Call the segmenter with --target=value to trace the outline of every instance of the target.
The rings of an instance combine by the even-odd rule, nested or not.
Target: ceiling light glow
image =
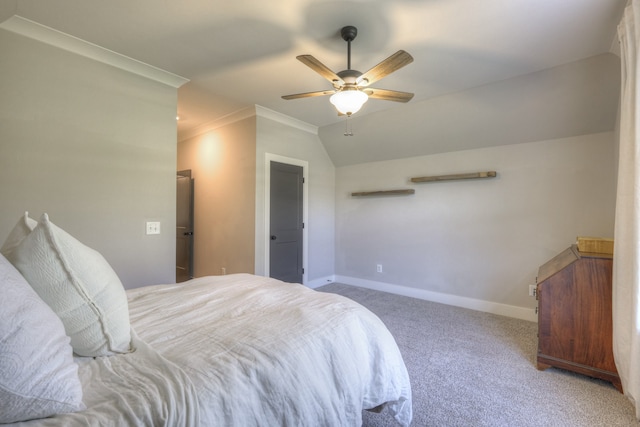
[[[344,87],[343,89],[330,97],[330,101],[340,113],[345,114],[349,116],[359,111],[368,98],[367,94],[355,88]]]

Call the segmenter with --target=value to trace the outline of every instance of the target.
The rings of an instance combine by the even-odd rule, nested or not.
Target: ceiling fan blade
[[[401,102],[405,103],[409,101],[413,98],[414,94],[412,93],[403,92],[391,90],[371,88],[366,88],[362,90],[371,98],[374,99],[378,99],[390,101]]]
[[[332,83],[336,87],[340,86],[345,83],[338,75],[311,55],[300,55],[296,57],[296,58],[326,79]]]
[[[333,90],[327,90],[323,91],[319,91],[295,94],[282,96],[283,99],[288,100],[304,98],[311,97],[329,95],[333,94],[337,91]]]
[[[403,50],[400,50],[384,60],[360,76],[355,82],[360,86],[366,86],[379,80],[397,70],[413,62],[413,58],[410,54]]]

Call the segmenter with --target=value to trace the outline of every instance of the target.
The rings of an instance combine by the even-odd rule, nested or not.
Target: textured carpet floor
[[[401,351],[411,379],[413,399],[413,427],[484,426],[508,426],[519,427],[638,426],[631,403],[609,383],[554,368],[543,371],[536,370],[537,330],[536,323],[340,284],[330,284],[317,289],[321,291],[337,293],[359,302],[380,317],[394,336]],[[397,425],[388,413],[372,414],[365,411],[363,427],[389,427]]]

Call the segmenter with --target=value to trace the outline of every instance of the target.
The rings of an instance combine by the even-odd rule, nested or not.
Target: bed
[[[395,341],[379,318],[362,306],[342,296],[314,291],[301,285],[248,274],[197,278],[180,284],[157,285],[127,290],[107,299],[116,301],[124,295],[128,316],[127,349],[107,349],[105,356],[78,356],[76,331],[65,336],[74,350],[71,367],[68,359],[58,365],[65,365],[64,379],[56,382],[68,386],[68,407],[48,417],[16,423],[25,426],[84,426],[88,425],[159,426],[361,426],[363,410],[389,410],[400,426],[409,426],[412,417],[411,390],[407,371]],[[3,252],[32,287],[39,289],[24,263],[14,249],[41,227],[47,230],[44,240],[57,249],[56,259],[78,260],[83,257],[58,253],[69,246],[68,238],[45,219],[39,225],[25,221],[29,226],[17,239],[13,232]],[[46,292],[37,295],[48,303],[69,332],[64,312],[57,312],[55,303],[48,302]],[[113,310],[119,320],[123,317],[120,301]],[[73,386],[76,372],[81,390],[81,403],[78,399],[78,384]],[[102,288],[90,301],[99,301],[105,292]],[[92,305],[93,312],[107,317],[110,310],[96,311]],[[59,357],[64,351],[57,350],[47,357]],[[87,277],[95,278],[95,269],[88,269]],[[105,335],[121,333],[121,329],[115,328]],[[74,277],[74,286],[86,279]],[[4,273],[3,286],[11,282]],[[102,323],[101,332],[107,330],[108,323]],[[43,259],[36,257],[39,270]]]

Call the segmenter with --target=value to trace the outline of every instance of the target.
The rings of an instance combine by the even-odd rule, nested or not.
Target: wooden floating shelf
[[[433,176],[419,177],[411,178],[411,182],[429,182],[448,181],[453,180],[474,179],[493,178],[497,175],[496,171],[489,171],[485,172],[466,173],[460,174],[443,175]]]
[[[350,194],[355,197],[364,196],[375,196],[398,195],[410,195],[415,193],[415,189],[401,189],[397,190],[390,190],[378,191],[358,192],[354,192]]]

